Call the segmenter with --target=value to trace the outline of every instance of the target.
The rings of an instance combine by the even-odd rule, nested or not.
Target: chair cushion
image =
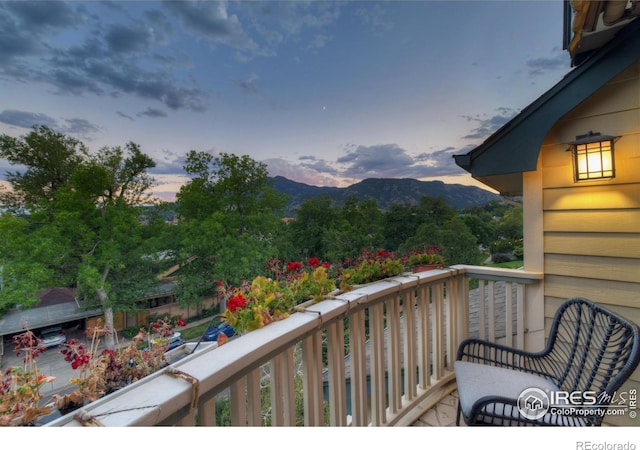
[[[554,383],[542,377],[532,374],[515,370],[464,361],[455,361],[454,366],[456,377],[460,406],[465,417],[468,417],[475,403],[484,397],[497,395],[516,400],[525,389],[532,388],[537,388],[547,392],[559,389]],[[516,409],[513,414],[518,414]]]

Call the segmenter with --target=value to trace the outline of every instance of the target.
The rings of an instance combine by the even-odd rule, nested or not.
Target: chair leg
[[[461,405],[460,407],[460,403],[459,399],[457,405],[456,422],[456,426],[460,426],[460,418],[462,414]]]

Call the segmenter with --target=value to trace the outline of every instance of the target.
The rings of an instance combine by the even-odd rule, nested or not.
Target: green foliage
[[[59,189],[67,184],[77,167],[88,155],[86,147],[77,140],[54,131],[45,125],[33,127],[32,131],[21,138],[17,138],[6,135],[0,135],[0,158],[8,160],[11,165],[25,167],[24,171],[8,171],[5,178],[11,186],[11,190],[0,190],[0,204],[14,212],[32,212],[35,205],[54,200]]]
[[[177,236],[174,250],[180,262],[184,264],[178,275],[178,297],[182,304],[191,304],[199,302],[203,295],[210,295],[219,279],[226,283],[239,284],[261,274],[267,259],[276,254],[275,239],[281,231],[280,213],[285,203],[285,198],[274,191],[267,176],[266,166],[247,157],[223,153],[217,156],[202,152],[191,151],[186,158],[185,171],[195,177],[182,188],[177,197],[177,210],[181,219],[175,231]]]
[[[5,268],[12,276],[4,277],[0,297],[1,309],[19,303],[25,306],[32,304],[35,293],[45,288],[55,286],[70,286],[76,288],[78,295],[97,302],[104,308],[126,308],[130,302],[136,301],[151,284],[153,277],[150,271],[143,270],[144,262],[142,256],[151,249],[143,239],[139,205],[149,200],[148,191],[153,181],[146,172],[156,164],[135,144],[130,142],[124,147],[102,148],[95,154],[88,154],[81,143],[44,127],[35,127],[31,133],[19,139],[0,136],[0,155],[7,158],[12,164],[20,164],[27,168],[23,173],[15,172],[8,178],[13,194],[0,196],[0,200],[7,202],[14,212],[25,211],[20,233],[14,218],[3,220],[3,227],[15,231],[6,234],[5,245],[0,247],[0,254]],[[16,298],[19,292],[23,299]]]
[[[476,238],[466,225],[462,218],[455,216],[445,223],[438,233],[438,246],[443,248],[443,253],[448,265],[463,264],[479,264],[483,260],[483,256],[479,249]]]
[[[518,240],[523,238],[523,214],[522,207],[515,207],[505,212],[497,227],[500,238],[508,240]]]
[[[345,268],[341,271],[340,278],[340,288],[344,290],[349,290],[355,285],[365,284],[401,274],[405,271],[405,265],[401,258],[397,257],[395,253],[391,253],[384,250],[373,252],[363,249],[357,258],[353,261],[342,261]]]

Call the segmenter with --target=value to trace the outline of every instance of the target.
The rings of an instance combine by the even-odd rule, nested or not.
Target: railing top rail
[[[450,268],[465,274],[470,278],[499,281],[509,281],[526,284],[535,283],[545,278],[543,272],[530,271],[519,269],[514,269],[490,267],[481,266],[459,265],[455,265]]]

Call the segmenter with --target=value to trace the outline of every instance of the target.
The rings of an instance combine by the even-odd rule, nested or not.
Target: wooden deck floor
[[[457,395],[457,391],[454,391],[421,416],[410,426],[425,427],[446,427],[451,426],[455,427],[457,403],[458,399]],[[460,426],[464,426],[463,420]]]

